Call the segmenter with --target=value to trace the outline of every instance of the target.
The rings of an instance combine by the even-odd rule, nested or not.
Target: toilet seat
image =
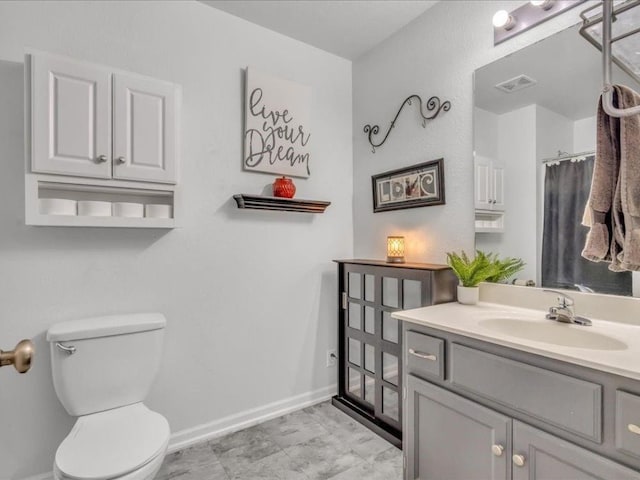
[[[131,405],[80,417],[69,434],[58,448],[55,458],[55,468],[62,478],[81,480],[106,480],[118,478],[141,469],[159,456],[163,456],[168,444],[170,432],[167,420],[161,415],[150,410],[142,402]]]

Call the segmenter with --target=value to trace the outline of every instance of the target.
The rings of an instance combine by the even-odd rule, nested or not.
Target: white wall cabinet
[[[504,211],[505,207],[504,196],[505,168],[500,162],[482,156],[476,155],[474,161],[475,195],[475,208],[478,210],[483,210]]]
[[[30,139],[26,160],[25,199],[25,218],[28,225],[171,228],[175,226],[176,199],[178,173],[179,140],[180,86],[171,83],[110,68],[39,52],[29,52],[25,60],[27,70],[25,91],[28,100],[26,110],[27,123]],[[53,214],[41,205],[44,199],[120,202],[169,205],[172,217],[95,217],[67,214]]]
[[[114,74],[113,79],[113,159],[113,178],[128,180],[137,180],[172,183],[176,182],[176,144],[175,140],[176,120],[176,99],[175,86],[166,82],[124,74]]]
[[[31,167],[34,172],[105,178],[111,178],[111,83],[110,72],[103,68],[45,55],[33,55],[31,65],[32,79],[31,83],[32,125],[32,162]]]
[[[163,183],[177,183],[177,131],[178,97],[176,85],[155,79],[119,72],[109,68],[57,57],[42,53],[33,53],[31,59],[32,172],[39,173]]]

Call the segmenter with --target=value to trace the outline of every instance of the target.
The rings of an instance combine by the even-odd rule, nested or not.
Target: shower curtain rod
[[[595,151],[586,151],[581,153],[571,154],[560,154],[556,157],[547,158],[542,160],[543,165],[544,164],[563,161],[574,159],[580,157],[586,157],[595,155]]]

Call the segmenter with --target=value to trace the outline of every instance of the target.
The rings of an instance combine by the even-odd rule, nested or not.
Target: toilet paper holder
[[[32,340],[24,339],[19,342],[13,350],[9,351],[4,351],[0,350],[0,367],[12,365],[20,373],[26,373],[31,367],[35,350]]]

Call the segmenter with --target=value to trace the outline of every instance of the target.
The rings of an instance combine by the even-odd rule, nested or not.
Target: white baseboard
[[[175,452],[204,441],[216,438],[253,426],[306,407],[328,400],[337,393],[337,385],[332,385],[327,387],[295,396],[225,417],[215,421],[173,433],[171,437],[167,453]],[[42,474],[26,478],[22,480],[53,480],[52,472]]]
[[[327,400],[337,393],[337,385],[332,385],[315,391],[309,392],[225,417],[215,421],[173,433],[168,448],[168,454],[204,441],[214,439],[267,421],[292,412]]]
[[[45,473],[33,476],[23,479],[24,480],[53,480],[53,474],[52,472],[49,472]]]

